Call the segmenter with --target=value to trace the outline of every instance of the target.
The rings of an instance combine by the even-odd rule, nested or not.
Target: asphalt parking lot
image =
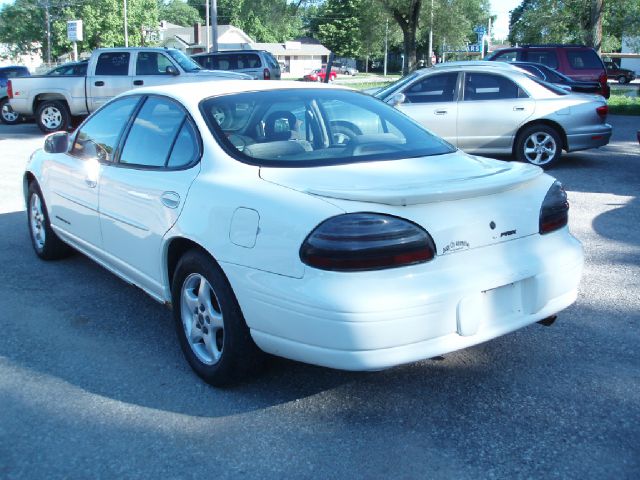
[[[586,264],[579,298],[550,328],[534,325],[495,340],[453,354],[376,373],[341,372],[273,358],[263,376],[249,383],[222,390],[211,388],[196,377],[181,356],[169,311],[83,256],[45,264],[31,250],[20,192],[21,173],[31,151],[41,145],[43,138],[33,123],[0,128],[0,469],[1,479],[108,478],[363,478],[616,478],[639,478],[640,462],[640,151],[634,132],[640,128],[639,117],[611,116],[615,134],[610,145],[597,150],[570,154],[550,173],[565,183],[571,204],[570,229],[585,244]]]

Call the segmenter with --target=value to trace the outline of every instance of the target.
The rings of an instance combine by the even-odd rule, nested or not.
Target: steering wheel
[[[333,143],[339,145],[346,145],[350,143],[353,139],[362,134],[361,130],[355,125],[349,122],[336,122],[331,125],[332,137]]]

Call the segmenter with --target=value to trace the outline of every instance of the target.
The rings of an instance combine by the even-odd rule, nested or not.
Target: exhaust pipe
[[[547,327],[552,325],[556,321],[557,317],[557,315],[553,315],[551,316],[550,316],[537,322],[537,323]]]

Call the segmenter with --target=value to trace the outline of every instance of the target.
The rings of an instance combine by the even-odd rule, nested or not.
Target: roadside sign
[[[69,41],[75,42],[83,40],[83,20],[73,20],[71,21],[67,21],[67,37]]]

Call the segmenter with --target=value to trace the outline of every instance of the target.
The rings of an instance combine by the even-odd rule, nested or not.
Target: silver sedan
[[[444,63],[432,68],[419,70],[376,92],[375,96],[393,105],[460,149],[477,154],[511,154],[518,160],[548,168],[559,160],[562,150],[569,152],[599,147],[608,144],[613,128],[605,122],[608,111],[606,100],[598,95],[571,93],[538,79],[511,65],[477,61]]]

